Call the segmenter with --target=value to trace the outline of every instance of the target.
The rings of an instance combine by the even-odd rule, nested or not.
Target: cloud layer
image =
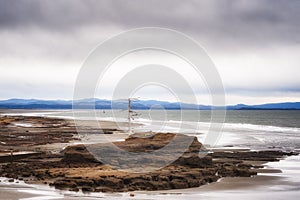
[[[299,72],[300,56],[300,1],[296,0],[209,0],[186,1],[174,0],[167,0],[163,1],[155,0],[113,0],[92,0],[40,1],[36,0],[10,1],[0,0],[0,78],[1,98],[24,97],[49,98],[71,98],[73,85],[78,71],[83,61],[91,50],[101,42],[108,38],[125,30],[139,27],[152,26],[170,28],[180,31],[192,37],[204,47],[215,63],[224,82],[230,103],[235,103],[244,100],[247,104],[256,99],[252,96],[257,96],[257,101],[286,100],[300,100],[300,77]]]

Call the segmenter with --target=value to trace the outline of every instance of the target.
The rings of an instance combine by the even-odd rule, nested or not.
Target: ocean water
[[[263,149],[276,149],[300,151],[300,111],[296,110],[234,110],[226,111],[226,116],[223,123],[212,121],[211,111],[203,110],[198,111],[194,110],[134,110],[132,122],[139,124],[133,127],[133,132],[143,131],[164,132],[175,132],[196,135],[201,142],[206,144],[206,138],[213,132],[217,132],[216,137],[213,142],[207,142],[207,145],[215,147],[222,147],[232,145],[240,147],[262,150]],[[127,122],[128,113],[127,110],[98,110],[94,111],[80,110],[76,112],[76,119],[85,120],[102,120],[123,122]],[[74,114],[72,110],[50,110],[46,111],[42,111],[22,113],[24,115],[33,115],[74,119]],[[120,129],[125,129],[124,124],[120,125]],[[222,125],[222,129],[217,129]],[[220,126],[213,126],[217,124]]]
[[[267,126],[287,127],[296,128],[300,128],[300,110],[230,110],[226,112],[225,123],[243,124],[247,124]],[[166,120],[171,121],[178,121],[205,122],[211,122],[211,111],[207,110],[199,110],[201,111],[193,110],[133,110],[139,115],[135,117],[134,116],[135,120],[141,119],[150,120],[157,120],[162,121]],[[112,120],[111,119],[127,120],[127,116],[128,114],[127,110],[96,110],[96,116],[102,119]],[[73,112],[70,110],[52,110],[54,111],[45,112],[45,114],[50,116],[73,117]],[[89,119],[91,112],[93,115],[94,111],[90,112],[85,110],[81,110],[81,115],[83,119]],[[182,113],[184,112],[185,117],[182,119]]]

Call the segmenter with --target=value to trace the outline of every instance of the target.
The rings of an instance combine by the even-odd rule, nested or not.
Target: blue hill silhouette
[[[10,99],[6,100],[0,100],[0,108],[3,109],[72,109],[72,100],[51,100],[29,99]],[[197,110],[224,109],[224,107],[213,107],[208,105],[200,105],[184,103],[176,102],[172,102],[153,100],[139,100],[137,101],[133,101],[131,105],[132,109],[165,109],[172,110],[184,109]],[[127,109],[127,99],[113,100],[115,101],[93,98],[90,99],[84,99],[75,101],[77,108],[85,109],[86,108],[91,108],[91,105],[97,109]],[[225,107],[228,110],[300,110],[300,102],[286,102],[282,103],[272,103],[257,105],[250,105],[240,104],[228,106]]]

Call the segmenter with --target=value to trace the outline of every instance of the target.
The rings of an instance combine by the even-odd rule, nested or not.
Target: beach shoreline
[[[248,188],[254,188],[257,186],[266,185],[270,184],[270,186],[284,177],[277,178],[276,173],[273,177],[275,171],[265,170],[265,173],[259,172],[259,175],[249,178],[224,178],[214,183],[190,189],[174,190],[168,190],[155,192],[135,191],[134,193],[139,196],[140,195],[147,199],[145,196],[150,197],[155,197],[160,198],[158,197],[162,194],[176,195],[183,194],[187,195],[189,199],[193,199],[193,195],[198,197],[197,193],[201,193],[203,192],[208,194],[210,190],[211,191],[237,191],[241,190],[239,187],[243,189]],[[49,151],[54,151],[65,147],[69,145],[69,143],[60,143],[54,142],[52,146],[48,144],[44,145],[40,145],[39,148]],[[122,138],[118,135],[112,134],[108,134],[108,136],[112,137],[111,140],[119,141],[124,139],[128,135],[124,134]],[[63,196],[54,196],[50,198],[64,198],[69,199],[76,198],[78,197],[68,197],[68,194],[63,194]],[[109,197],[111,198],[116,195],[125,196],[130,194],[126,193],[116,193]],[[4,194],[3,186],[0,182],[0,191]],[[113,122],[108,122],[107,127],[113,128],[112,125]],[[254,183],[250,186],[246,186],[248,182],[253,182],[254,179]],[[28,193],[25,190],[26,196],[24,193],[24,198],[27,198]],[[5,187],[13,187],[6,183]],[[15,126],[21,126],[25,124],[18,124]],[[76,142],[76,140],[69,140],[73,142]],[[103,196],[108,196],[111,194],[106,194]],[[33,198],[37,195],[33,195],[31,197]],[[6,195],[11,195],[11,191],[10,193]],[[23,127],[24,128],[31,128],[29,127]],[[266,163],[267,166],[270,163]],[[266,174],[272,174],[270,175],[264,175]],[[81,194],[84,196],[87,194]],[[220,151],[222,152],[222,148]],[[24,192],[24,190],[21,191]]]
[[[292,187],[297,188],[297,182],[289,181],[285,180],[293,177],[284,171],[282,173],[258,174],[257,176],[249,178],[241,178],[237,177],[233,178],[229,177],[223,178],[217,182],[196,188],[160,191],[138,191],[134,192],[136,198],[141,199],[156,199],[158,200],[162,198],[169,200],[176,198],[182,200],[195,200],[200,198],[216,200],[221,198],[226,200],[233,199],[253,199],[253,198],[261,200],[269,197],[275,200],[283,199],[297,199],[300,193],[299,190],[294,190],[290,191],[285,189],[284,187]],[[1,178],[0,189],[1,199],[22,199],[26,200],[45,199],[66,199],[70,200],[83,199],[132,199],[129,192],[121,193],[78,193],[56,190],[48,186],[40,185],[25,184],[25,187],[20,190],[15,189],[15,183],[9,183],[7,177],[5,185],[2,180],[6,178]],[[292,164],[299,166],[300,156],[298,156],[298,162]],[[299,167],[293,172],[298,173]],[[276,185],[280,185],[282,189],[276,187]],[[287,157],[284,161],[289,162]],[[8,198],[1,198],[3,197],[10,197]]]

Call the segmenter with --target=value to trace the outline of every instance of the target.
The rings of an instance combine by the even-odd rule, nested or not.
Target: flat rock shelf
[[[254,176],[263,169],[262,162],[275,162],[287,156],[297,154],[293,152],[271,151],[251,151],[247,150],[233,151],[221,151],[211,152],[202,157],[201,153],[207,151],[196,137],[172,133],[139,133],[131,135],[127,135],[123,141],[114,141],[113,144],[119,148],[129,152],[142,152],[142,155],[162,149],[167,145],[172,145],[171,141],[175,138],[183,142],[187,140],[192,141],[186,150],[172,163],[162,163],[177,152],[176,146],[165,150],[154,158],[146,156],[143,160],[143,166],[147,165],[154,166],[158,163],[164,167],[151,171],[139,172],[137,158],[130,160],[110,149],[108,143],[99,143],[86,145],[73,143],[78,141],[75,124],[71,120],[37,117],[11,116],[0,116],[0,176],[22,180],[28,183],[41,184],[48,184],[58,189],[64,190],[90,192],[123,192],[141,190],[161,190],[191,188],[214,182],[223,177],[249,177]],[[116,163],[117,165],[110,165],[94,157],[90,152],[100,150],[105,152],[111,163]],[[120,135],[124,136],[124,131],[117,129],[110,121],[104,131],[109,135]],[[93,133],[98,131],[91,127],[87,127]],[[121,167],[133,169],[124,171]],[[30,153],[22,153],[23,150]],[[116,166],[121,166],[120,170]]]

